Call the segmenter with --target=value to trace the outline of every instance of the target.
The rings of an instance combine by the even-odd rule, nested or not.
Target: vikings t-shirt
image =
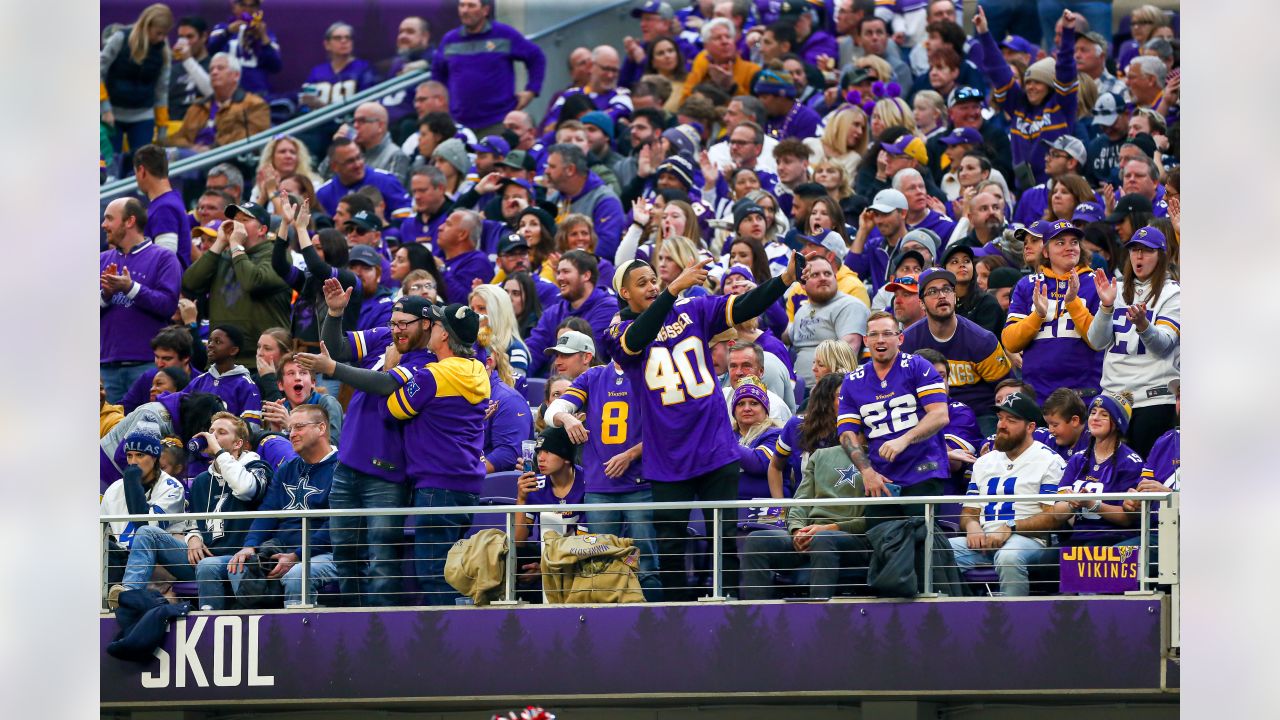
[[[1059,486],[1059,493],[1119,493],[1134,490],[1140,481],[1144,463],[1143,458],[1122,442],[1113,456],[1102,462],[1096,462],[1092,453],[1088,450],[1072,455],[1068,461]],[[1059,534],[1064,545],[1111,545],[1136,535],[1138,530],[1120,528],[1107,521],[1098,514],[1081,510],[1075,517],[1072,528]]]
[[[731,314],[734,296],[708,296],[677,300],[665,319],[656,339],[647,347],[627,348],[623,336],[633,319],[621,320],[609,326],[604,339],[611,355],[623,369],[631,383],[639,408],[640,438],[651,451],[643,453],[641,472],[646,479],[655,482],[685,481],[737,461],[737,452],[727,408],[712,365],[708,340],[731,326]]]
[[[1022,379],[1034,387],[1039,401],[1061,386],[1081,391],[1086,399],[1099,392],[1104,354],[1089,346],[1074,323],[1063,302],[1068,292],[1069,278],[1043,274],[1034,274],[1020,278],[1012,291],[1006,327],[1034,313],[1033,296],[1035,280],[1040,279],[1047,288],[1050,314],[1023,353]],[[1091,315],[1097,315],[1099,304],[1097,291],[1088,269],[1078,271],[1080,275],[1078,295]]]
[[[1180,428],[1173,428],[1160,436],[1153,445],[1141,474],[1142,479],[1152,479],[1174,490],[1178,490],[1175,473],[1180,467]]]
[[[952,400],[965,403],[977,414],[989,415],[994,401],[996,384],[1012,372],[1012,364],[1000,342],[991,332],[962,316],[956,316],[957,326],[952,337],[942,342],[931,333],[927,318],[919,320],[902,332],[902,350],[913,353],[925,348],[931,348],[941,353],[948,360],[948,391]]]
[[[841,386],[837,432],[850,431],[864,435],[868,443],[868,455],[874,470],[904,488],[932,479],[945,479],[949,476],[947,452],[941,432],[909,445],[892,461],[886,461],[879,454],[880,447],[886,442],[900,437],[918,424],[930,405],[949,402],[945,384],[930,362],[912,354],[899,352],[883,380],[878,376],[871,361],[863,364],[847,375]]]
[[[611,363],[590,368],[577,378],[561,398],[573,406],[575,413],[585,410],[588,439],[582,449],[583,477],[587,491],[595,493],[626,493],[649,488],[648,483],[642,478],[640,461],[631,463],[621,476],[612,478],[604,473],[605,464],[613,457],[632,448],[639,442],[638,406],[627,375]]]
[[[527,494],[525,502],[528,505],[563,505],[584,504],[587,489],[583,479],[583,468],[574,465],[574,478],[567,494],[563,497],[558,497],[548,476],[538,474],[536,489]],[[553,530],[563,536],[586,531],[583,513],[574,511],[565,512],[544,512],[536,513],[525,513],[525,518],[532,522],[537,522],[536,532],[531,532],[531,537],[540,538],[542,532]]]

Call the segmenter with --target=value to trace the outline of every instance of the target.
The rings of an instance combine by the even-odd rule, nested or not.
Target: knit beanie
[[[1030,65],[1025,72],[1024,77],[1024,81],[1037,81],[1045,84],[1049,86],[1053,86],[1055,81],[1055,59],[1052,57],[1047,57],[1036,62]]]
[[[464,175],[470,170],[471,164],[465,146],[459,138],[450,138],[437,146],[431,155],[433,159],[438,157],[443,159],[457,170],[460,175]]]
[[[157,458],[161,455],[163,443],[160,437],[156,435],[140,431],[136,431],[127,436],[124,441],[124,448],[126,452],[140,452],[151,456]]]

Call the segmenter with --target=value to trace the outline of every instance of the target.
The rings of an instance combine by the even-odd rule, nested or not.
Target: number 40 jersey
[[[605,331],[605,341],[613,358],[623,369],[631,385],[635,406],[639,406],[640,439],[645,443],[641,464],[643,477],[652,482],[683,481],[712,471],[737,461],[737,442],[732,430],[727,407],[712,365],[708,340],[731,326],[730,317],[734,296],[706,296],[677,300],[663,322],[663,326],[653,343],[645,347],[629,348],[624,341],[624,333],[634,320],[628,319],[615,322]]]
[[[839,407],[838,433],[849,431],[862,434],[868,442],[868,456],[873,468],[886,478],[903,487],[907,487],[932,479],[946,479],[949,475],[948,458],[942,431],[910,445],[889,462],[880,456],[879,449],[885,442],[899,438],[918,424],[929,405],[949,402],[944,380],[926,359],[900,351],[883,380],[876,374],[873,361],[868,361],[846,375],[841,387]]]

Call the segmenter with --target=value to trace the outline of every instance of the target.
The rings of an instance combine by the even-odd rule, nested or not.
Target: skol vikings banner
[[[1121,593],[1139,590],[1139,577],[1138,564],[1139,548],[1135,546],[1102,546],[1096,547],[1078,546],[1062,549],[1060,558],[1061,580],[1060,591],[1066,593]]]

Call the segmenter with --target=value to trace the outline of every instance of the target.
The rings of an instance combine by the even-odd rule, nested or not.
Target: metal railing
[[[170,163],[169,174],[174,176],[190,171],[203,169],[261,149],[276,136],[306,130],[348,114],[361,103],[380,99],[393,93],[413,87],[431,76],[426,69],[400,75],[353,95],[346,101],[305,113],[250,137]],[[615,0],[589,12],[538,31],[528,36],[530,40],[540,45],[560,46],[568,36],[571,28],[592,23],[602,14],[612,11],[620,12],[634,4],[632,0]],[[542,97],[546,97],[567,78],[567,72],[559,58],[547,53],[548,60]],[[100,201],[109,200],[137,190],[136,180],[131,176],[100,185]],[[575,33],[575,42],[584,42],[586,37],[598,33],[598,28],[590,30],[583,28],[583,32]],[[523,87],[523,66],[518,66],[517,87]]]
[[[99,519],[103,532],[101,575],[104,608],[109,590],[111,531],[110,523],[179,523],[201,519],[248,520],[260,518],[299,519],[301,523],[301,602],[294,607],[313,607],[316,603],[316,581],[310,576],[313,549],[310,534],[316,523],[336,518],[405,517],[405,523],[394,530],[405,532],[402,546],[415,546],[420,540],[408,538],[409,519],[442,515],[501,515],[506,548],[499,603],[515,604],[522,598],[537,598],[537,587],[521,589],[519,578],[522,560],[531,560],[529,542],[537,555],[537,541],[516,542],[516,513],[586,513],[583,522],[590,530],[593,512],[698,510],[711,530],[689,540],[711,541],[701,556],[706,583],[680,584],[672,581],[673,563],[663,561],[673,555],[692,556],[691,550],[656,555],[665,589],[677,589],[700,600],[728,600],[731,594],[757,587],[726,581],[727,559],[737,568],[744,550],[725,546],[722,528],[729,525],[739,539],[751,534],[737,530],[741,509],[780,508],[784,521],[786,507],[859,506],[865,510],[879,505],[924,505],[925,548],[933,548],[936,533],[957,534],[935,521],[959,516],[939,515],[939,505],[954,506],[958,503],[996,503],[1079,501],[1138,501],[1137,585],[1140,592],[1151,592],[1157,585],[1171,587],[1176,607],[1178,584],[1178,493],[1110,493],[1102,494],[888,497],[874,498],[768,499],[666,503],[601,503],[566,505],[482,505],[467,507],[410,507],[367,509],[325,509],[298,511],[198,513],[104,516]],[[936,596],[933,574],[934,552],[924,552],[921,597]],[[843,570],[864,571],[871,552],[868,545],[853,551],[842,551],[841,558],[864,558],[840,564]],[[1158,545],[1152,546],[1151,512],[1154,505],[1159,513]],[[359,566],[345,576],[334,572],[330,580],[361,578]],[[1158,571],[1153,573],[1152,550],[1158,550]],[[834,595],[836,588],[821,588],[824,600]],[[863,587],[858,580],[840,582],[843,587]],[[1074,531],[1064,528],[1052,532],[1064,537]],[[414,580],[412,571],[393,579]],[[745,571],[738,568],[733,579],[742,580]],[[688,518],[674,522],[691,527]],[[406,592],[397,601],[419,594]],[[1040,566],[1057,565],[1057,558]],[[973,581],[978,586],[988,585],[989,581]],[[1173,639],[1177,640],[1175,612]],[[765,523],[747,526],[762,529]]]

